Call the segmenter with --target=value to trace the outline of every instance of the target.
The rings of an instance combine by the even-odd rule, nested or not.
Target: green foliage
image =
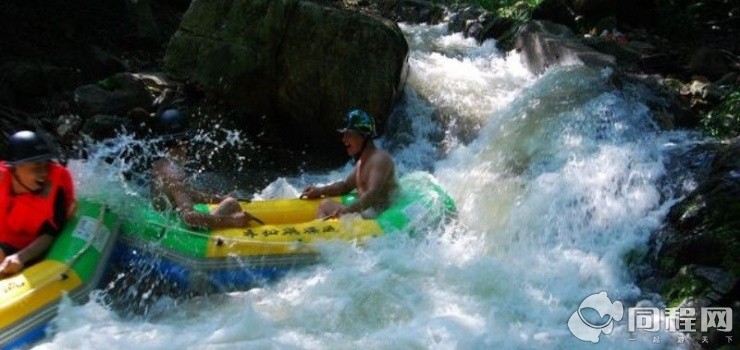
[[[708,282],[702,278],[696,276],[692,269],[684,268],[666,283],[661,290],[661,294],[665,300],[668,307],[677,307],[684,303],[689,299],[694,300],[699,296],[705,293],[709,289]]]
[[[701,123],[704,132],[714,137],[727,138],[734,137],[740,135],[740,86],[736,86],[733,92],[723,99],[719,105],[702,117]]]
[[[523,22],[529,20],[531,17],[532,10],[533,11],[541,1],[531,1],[519,1],[512,5],[502,7],[498,9],[498,15],[504,18],[508,18],[512,19],[516,21]]]
[[[451,2],[457,5],[463,5],[465,4],[476,5],[488,11],[493,12],[504,18],[509,18],[518,21],[527,21],[531,16],[532,11],[544,0],[456,0]]]

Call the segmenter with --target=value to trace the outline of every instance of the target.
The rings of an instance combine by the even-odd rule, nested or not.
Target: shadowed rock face
[[[259,1],[235,0],[194,1],[184,17],[179,29],[171,40],[165,58],[166,68],[175,75],[193,80],[210,93],[217,95],[247,118],[243,123],[251,123],[265,115],[291,144],[300,147],[306,144],[324,149],[337,148],[336,129],[348,109],[357,107],[365,109],[374,116],[382,126],[405,82],[408,46],[399,28],[389,21],[308,1],[291,0]]]
[[[712,165],[711,175],[681,202],[672,208],[668,216],[669,226],[675,231],[667,236],[659,256],[666,260],[662,265],[663,273],[670,275],[675,273],[684,265],[694,264],[726,268],[738,276],[740,267],[737,257],[740,250],[737,240],[740,230],[740,204],[738,200],[740,196],[740,139],[736,138],[733,142],[719,151]]]
[[[523,26],[520,30],[515,40],[515,48],[520,52],[524,64],[534,73],[541,73],[550,66],[571,61],[581,61],[586,65],[597,69],[615,66],[616,62],[614,57],[596,51],[584,44],[574,36],[571,30],[565,26],[545,21],[532,21]]]
[[[661,244],[657,245],[658,252],[655,263],[659,277],[666,280],[659,289],[668,305],[689,305],[699,307],[737,307],[740,302],[738,298],[740,286],[740,243],[738,239],[740,235],[740,173],[740,138],[736,138],[727,145],[721,147],[714,159],[708,178],[670,210],[666,226],[659,234]],[[696,340],[707,334],[714,344],[722,344],[726,335],[737,335],[737,329],[732,333],[712,332],[706,334],[695,332],[691,334]]]

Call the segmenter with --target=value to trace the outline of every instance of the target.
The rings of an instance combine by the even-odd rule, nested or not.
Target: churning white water
[[[93,301],[83,305],[64,304],[56,321],[57,333],[36,348],[45,349],[504,349],[679,348],[678,334],[666,332],[628,334],[626,312],[610,334],[601,334],[598,344],[578,340],[568,328],[568,320],[587,296],[603,291],[626,306],[662,306],[659,299],[638,289],[627,265],[628,256],[644,251],[651,232],[659,227],[673,199],[665,166],[670,148],[689,140],[689,135],[658,130],[638,87],[614,88],[609,71],[595,71],[579,65],[552,68],[540,76],[529,75],[516,54],[496,51],[493,41],[480,45],[457,34],[448,34],[445,26],[403,25],[411,49],[409,78],[405,96],[396,108],[381,145],[393,152],[400,174],[421,170],[430,172],[456,201],[460,215],[455,221],[416,237],[400,235],[377,238],[363,246],[333,243],[322,246],[325,259],[317,265],[292,272],[287,277],[252,290],[179,301],[178,306],[146,318],[125,318]],[[298,178],[279,178],[257,196],[293,195],[309,182],[330,182],[346,175],[349,166],[326,173],[307,173]],[[89,195],[108,193],[116,179],[101,178],[91,164],[76,163],[79,189]]]

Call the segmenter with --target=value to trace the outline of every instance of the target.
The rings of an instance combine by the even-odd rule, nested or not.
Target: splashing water
[[[94,302],[79,306],[64,303],[57,324],[59,332],[39,349],[81,348],[294,348],[305,349],[388,348],[491,349],[576,349],[596,346],[573,337],[566,324],[586,296],[602,291],[626,304],[660,305],[660,300],[639,290],[624,258],[631,253],[644,251],[651,232],[658,228],[673,201],[665,187],[678,187],[666,176],[669,151],[678,144],[696,142],[691,134],[661,131],[655,125],[641,95],[629,89],[619,90],[610,85],[610,71],[597,71],[577,65],[552,68],[540,77],[528,74],[515,53],[499,53],[492,41],[479,45],[456,34],[448,34],[444,26],[403,25],[411,50],[411,71],[405,97],[392,113],[389,130],[379,144],[393,152],[400,175],[417,170],[430,171],[457,202],[459,219],[414,239],[403,235],[380,237],[363,246],[329,243],[321,247],[324,259],[320,264],[293,272],[279,281],[247,291],[181,301],[179,307],[147,320],[122,318]],[[111,192],[109,182],[121,181],[116,173],[129,166],[123,163],[109,163],[110,173],[90,158],[72,166],[84,195],[93,196]],[[601,334],[599,348],[677,348],[676,335],[663,331],[652,334],[663,339],[657,343],[644,335],[631,341],[624,318],[610,335]],[[309,183],[326,183],[345,177],[350,164],[338,170],[278,179],[258,194],[263,197],[290,196]],[[124,196],[142,191],[125,186],[119,189]],[[123,144],[137,143],[125,138]]]

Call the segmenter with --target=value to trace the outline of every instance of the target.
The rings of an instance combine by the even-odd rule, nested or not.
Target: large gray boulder
[[[119,73],[103,80],[95,84],[84,85],[74,90],[74,98],[80,113],[86,116],[92,116],[98,114],[124,115],[131,109],[137,107],[149,107],[152,102],[152,98],[144,82],[140,80],[136,74],[126,73]]]
[[[344,114],[349,108],[360,107],[371,113],[382,126],[405,82],[408,46],[398,26],[390,21],[309,1],[291,0],[194,0],[186,13],[178,30],[171,40],[165,56],[165,66],[171,74],[201,85],[208,93],[218,96],[245,118],[244,123],[253,123],[263,116],[278,129],[282,137],[297,146],[307,144],[324,148],[337,148],[338,138],[334,130],[341,122]]]

